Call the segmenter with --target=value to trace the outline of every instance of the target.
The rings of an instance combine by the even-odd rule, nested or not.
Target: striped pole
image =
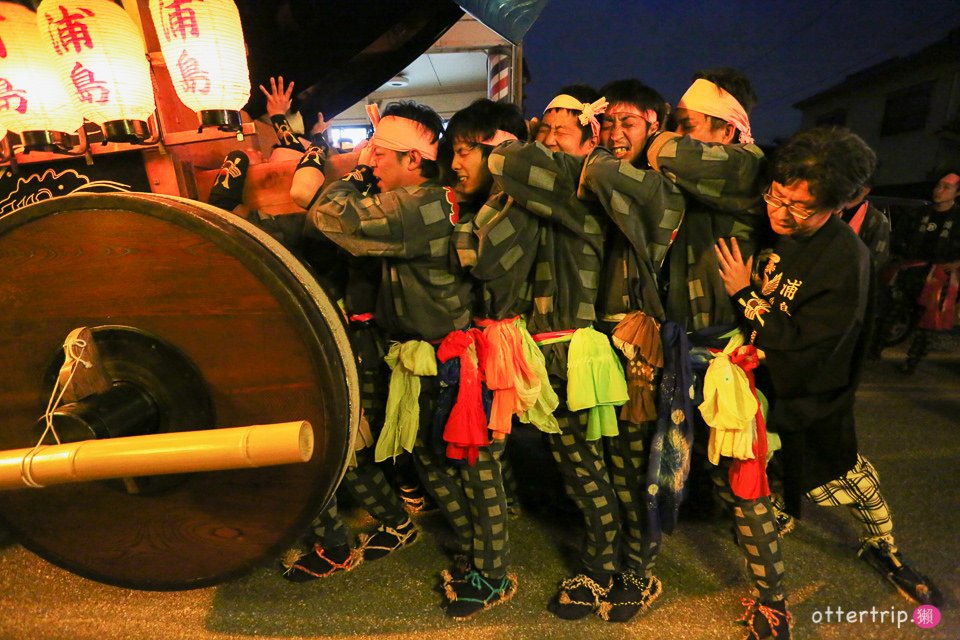
[[[488,81],[488,99],[497,102],[511,102],[511,91],[511,57],[507,48],[503,47],[498,47],[489,50],[487,55]]]

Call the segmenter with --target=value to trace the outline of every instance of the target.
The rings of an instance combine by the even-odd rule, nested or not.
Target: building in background
[[[886,195],[929,198],[931,183],[939,169],[960,164],[960,26],[949,32],[946,37],[908,56],[892,58],[848,76],[844,81],[795,104],[803,113],[801,126],[834,125],[846,126],[864,138],[878,154],[879,164],[875,178],[876,192]]]
[[[504,37],[469,14],[465,15],[440,37],[427,51],[369,95],[338,114],[329,114],[332,124],[328,137],[333,145],[338,147],[348,140],[354,145],[373,132],[364,105],[375,102],[382,110],[391,102],[399,100],[412,100],[429,105],[446,121],[456,112],[477,99],[488,98],[500,101],[519,102],[521,86],[515,82],[522,59],[519,44],[515,45]]]

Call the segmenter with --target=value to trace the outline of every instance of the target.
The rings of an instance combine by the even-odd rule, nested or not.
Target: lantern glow
[[[238,130],[241,124],[239,112],[249,99],[250,82],[240,17],[236,6],[232,0],[150,0],[150,10],[165,61],[180,100],[189,108],[199,114],[202,125],[216,125],[223,129]]]
[[[36,14],[23,6],[8,2],[0,2],[0,129],[21,135],[28,149],[60,146],[66,134],[73,133],[83,125],[83,119],[56,70],[54,62],[43,48],[40,35],[36,27]]]
[[[46,49],[55,59],[63,82],[73,91],[75,100],[82,115],[103,127],[107,140],[141,143],[147,132],[146,121],[155,109],[152,84],[142,36],[130,17],[122,8],[108,0],[43,0],[38,8],[36,22]]]

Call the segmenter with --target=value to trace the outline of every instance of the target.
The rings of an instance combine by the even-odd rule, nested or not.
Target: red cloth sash
[[[947,269],[941,265],[933,265],[917,301],[925,309],[918,323],[918,327],[929,330],[942,331],[952,329],[956,319],[955,315],[960,276],[957,269]]]
[[[477,328],[464,331],[455,331],[446,336],[441,342],[437,352],[438,359],[443,362],[457,356],[460,361],[460,377],[457,398],[444,429],[443,438],[447,445],[446,457],[456,460],[466,459],[469,465],[475,465],[479,454],[479,448],[490,444],[487,421],[482,402],[482,364],[486,355],[485,337]],[[471,354],[469,350],[470,345],[475,345],[475,353]]]
[[[758,399],[758,407],[756,415],[757,432],[753,447],[754,459],[734,461],[729,470],[729,480],[733,493],[738,497],[744,499],[754,499],[771,495],[766,472],[766,459],[768,447],[764,416]],[[745,345],[737,349],[730,357],[730,361],[741,368],[746,375],[753,395],[757,396],[753,371],[759,364],[757,349],[751,345]]]

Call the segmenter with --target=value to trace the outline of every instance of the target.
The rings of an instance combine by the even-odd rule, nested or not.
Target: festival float
[[[287,195],[296,160],[268,161],[276,136],[270,126],[250,117],[263,107],[256,87],[277,74],[296,81],[301,112],[347,116],[372,98],[387,100],[384,88],[426,51],[474,52],[483,56],[483,95],[519,102],[522,37],[545,3],[430,0],[383,3],[277,3],[286,20],[326,31],[317,39],[302,39],[288,50],[275,45],[283,30],[267,33],[255,18],[262,5],[220,0],[47,0],[26,3],[0,2],[0,249],[0,351],[5,357],[0,372],[0,526],[42,558],[87,578],[127,588],[169,590],[203,587],[235,578],[290,544],[334,493],[350,459],[360,415],[356,368],[339,312],[304,265],[270,235],[234,214],[204,203],[226,153],[243,149],[252,160],[244,187],[243,204],[265,216],[304,216]],[[346,158],[327,163],[332,177],[345,170]]]

